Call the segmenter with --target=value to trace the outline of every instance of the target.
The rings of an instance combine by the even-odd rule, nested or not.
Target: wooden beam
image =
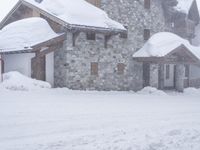
[[[50,45],[54,45],[58,43],[63,42],[66,38],[66,34],[62,34],[58,36],[49,40],[35,45],[30,48],[37,50],[39,49],[39,50],[43,47],[49,47]]]

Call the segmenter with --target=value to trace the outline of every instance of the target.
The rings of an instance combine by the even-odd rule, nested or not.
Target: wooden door
[[[45,56],[43,57],[36,57],[32,58],[31,63],[31,77],[36,79],[39,80],[45,81],[46,79],[46,61]]]

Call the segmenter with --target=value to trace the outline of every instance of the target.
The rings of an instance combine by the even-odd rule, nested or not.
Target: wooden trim
[[[35,45],[31,47],[32,49],[37,50],[42,48],[43,47],[50,47],[48,46],[53,45],[63,41],[66,39],[66,34],[62,34],[58,36],[47,41],[45,41],[41,43]]]

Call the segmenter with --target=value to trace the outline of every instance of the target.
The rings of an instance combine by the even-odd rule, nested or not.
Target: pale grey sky
[[[10,10],[16,3],[18,0],[0,0],[0,22]]]

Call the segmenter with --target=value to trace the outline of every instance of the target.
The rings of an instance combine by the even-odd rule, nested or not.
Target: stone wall
[[[86,34],[81,32],[76,41],[76,45],[74,47],[72,44],[72,34],[69,32],[67,32],[67,38],[61,50],[55,53],[55,86],[67,87],[71,89],[86,90],[137,90],[141,89],[143,84],[142,69],[142,65],[134,61],[132,57],[133,54],[144,45],[145,41],[143,37],[143,33],[144,29],[150,29],[152,35],[157,32],[165,31],[165,27],[163,14],[160,0],[153,0],[151,5],[151,9],[144,9],[144,0],[102,0],[101,6],[109,15],[113,19],[120,22],[128,27],[128,39],[124,39],[119,37],[119,35],[113,36],[108,42],[107,48],[104,48],[104,35],[100,34],[96,34],[96,41],[91,41],[86,39]],[[98,75],[91,75],[91,65],[92,61],[98,63]],[[118,64],[124,64],[125,67],[123,73],[118,73]]]

